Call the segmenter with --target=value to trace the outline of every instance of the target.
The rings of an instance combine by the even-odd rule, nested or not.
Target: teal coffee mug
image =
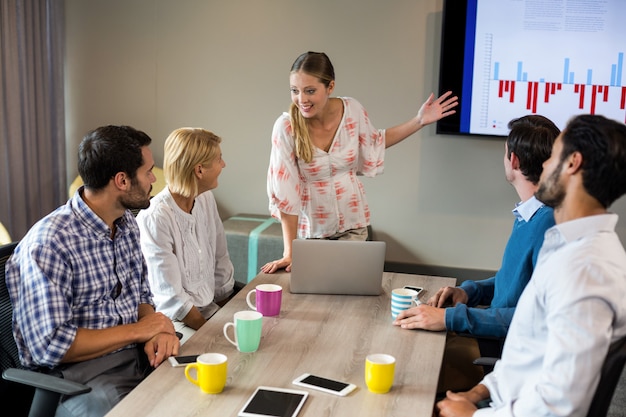
[[[247,310],[245,311],[240,311],[234,314],[234,320],[225,324],[223,330],[224,335],[229,342],[237,347],[240,352],[254,352],[258,349],[260,342],[262,330],[262,320],[263,316],[260,312]],[[229,337],[228,332],[230,327],[233,327],[234,331],[234,340]]]

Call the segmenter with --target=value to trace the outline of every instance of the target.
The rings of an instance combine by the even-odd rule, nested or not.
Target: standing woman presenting
[[[292,102],[289,113],[283,113],[274,123],[267,186],[271,216],[281,220],[284,245],[283,258],[264,264],[260,271],[271,274],[281,268],[291,271],[291,242],[297,238],[313,238],[367,240],[370,215],[363,186],[356,175],[372,177],[382,173],[385,149],[398,143],[427,125],[454,113],[459,100],[448,92],[436,99],[432,93],[413,118],[399,125],[379,131],[371,124],[367,112],[356,99],[345,97],[331,97],[335,84],[334,69],[327,55],[319,52],[306,52],[298,57],[291,67],[290,86]]]

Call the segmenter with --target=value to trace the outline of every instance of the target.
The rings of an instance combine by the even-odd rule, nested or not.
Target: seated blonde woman
[[[151,199],[150,207],[139,212],[137,218],[141,233],[141,245],[149,270],[148,276],[157,309],[172,319],[177,330],[183,334],[182,344],[214,314],[233,291],[234,283],[233,273],[234,269],[228,253],[225,234],[212,191],[218,184],[218,177],[225,166],[220,149],[221,138],[206,130],[198,128],[181,128],[172,132],[165,141],[164,152],[164,173],[167,185],[163,190]]]

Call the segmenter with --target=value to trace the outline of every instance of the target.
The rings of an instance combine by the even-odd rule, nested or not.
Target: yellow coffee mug
[[[210,394],[216,394],[222,392],[227,380],[227,357],[219,353],[206,353],[198,356],[196,362],[188,364],[185,368],[185,375],[188,380],[201,388],[202,392]],[[195,372],[195,378],[191,375]]]
[[[369,391],[375,393],[386,393],[391,389],[394,380],[395,364],[395,359],[393,356],[386,354],[371,354],[366,357],[365,372],[365,381]]]

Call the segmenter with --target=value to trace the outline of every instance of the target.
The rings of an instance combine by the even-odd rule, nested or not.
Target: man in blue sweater
[[[510,131],[505,144],[504,166],[506,179],[515,189],[520,199],[513,212],[515,219],[510,237],[505,249],[501,266],[494,277],[478,281],[467,280],[458,287],[443,287],[425,303],[400,313],[393,323],[405,329],[448,330],[448,335],[439,384],[439,392],[449,389],[457,390],[473,386],[482,378],[482,368],[472,365],[472,360],[480,355],[475,338],[456,337],[454,333],[467,333],[477,336],[505,337],[518,300],[533,272],[546,230],[554,225],[553,210],[534,198],[542,170],[542,163],[550,157],[552,146],[560,131],[549,119],[538,115],[528,115],[511,121],[508,126]]]

